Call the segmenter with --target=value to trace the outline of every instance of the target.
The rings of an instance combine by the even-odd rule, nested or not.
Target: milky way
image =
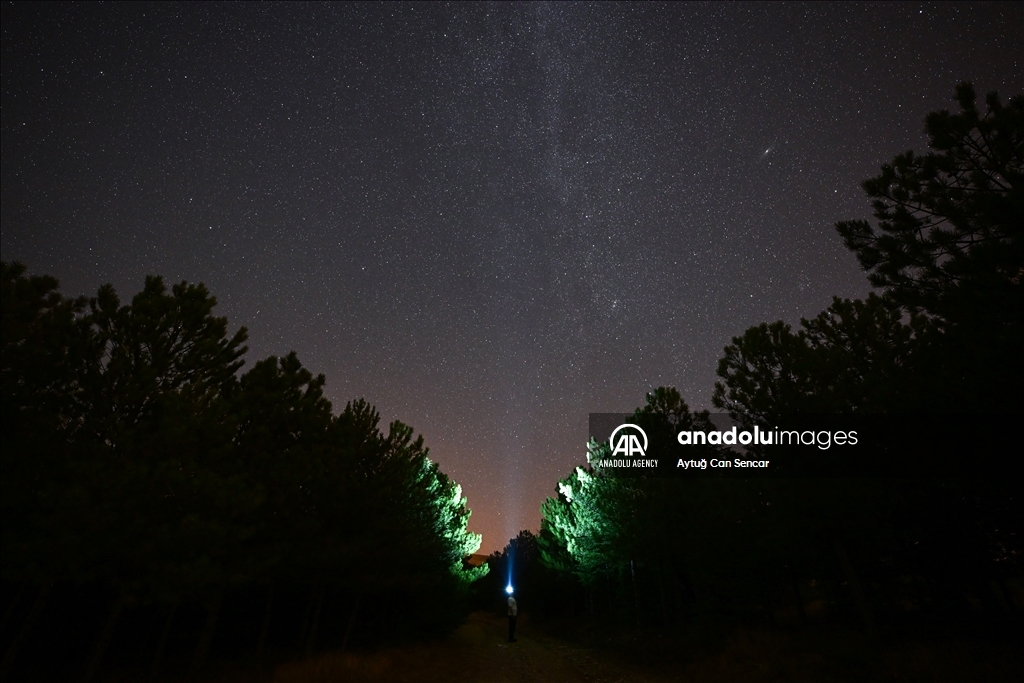
[[[2,257],[58,277],[66,294],[91,294],[110,281],[125,299],[140,289],[146,274],[207,283],[233,327],[249,328],[249,361],[294,349],[308,368],[324,375],[336,409],[358,396],[423,433],[433,458],[465,488],[486,552],[500,547],[521,528],[538,529],[540,503],[584,456],[588,412],[630,412],[657,385],[676,385],[693,408],[709,408],[717,361],[731,338],[758,322],[814,316],[835,296],[864,296],[869,286],[832,224],[871,215],[859,183],[902,150],[924,150],[923,119],[929,111],[950,107],[956,82],[971,79],[980,93],[997,90],[1005,97],[1023,92],[1024,4],[897,3],[551,4],[3,5]]]

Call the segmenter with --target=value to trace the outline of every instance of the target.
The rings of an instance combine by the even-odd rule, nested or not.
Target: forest
[[[227,321],[212,314],[216,300],[201,283],[166,286],[160,277],[148,277],[143,290],[125,305],[108,284],[92,299],[62,297],[52,277],[27,275],[23,264],[2,263],[2,575],[5,591],[3,676],[16,673],[19,662],[43,659],[54,643],[61,655],[54,676],[95,677],[111,646],[137,668],[158,677],[169,656],[194,675],[201,669],[212,644],[259,661],[268,650],[311,653],[319,648],[364,647],[448,630],[461,619],[465,588],[485,571],[462,562],[480,546],[480,536],[467,531],[469,512],[460,487],[441,471],[411,427],[396,421],[383,430],[378,413],[364,400],[350,402],[336,415],[324,394],[325,377],[312,375],[293,354],[263,359],[241,373],[247,330],[229,334]]]
[[[876,289],[864,300],[840,299],[796,329],[782,321],[750,327],[723,350],[713,396],[714,408],[743,427],[774,425],[781,419],[820,414],[865,419],[882,416],[905,421],[906,431],[925,426],[940,428],[916,447],[911,434],[883,454],[900,476],[766,477],[751,478],[626,476],[614,470],[580,466],[559,482],[543,506],[540,533],[525,531],[489,559],[488,597],[507,579],[547,617],[586,616],[614,630],[645,627],[663,632],[684,631],[697,620],[711,617],[727,624],[781,625],[831,622],[849,625],[875,642],[909,632],[948,637],[966,632],[1005,636],[1024,612],[1024,511],[1016,435],[1024,409],[1024,97],[1004,106],[993,92],[979,113],[973,88],[965,82],[956,89],[961,112],[935,111],[925,120],[931,148],[925,155],[901,154],[864,184],[876,221],[842,221],[835,226]],[[629,421],[643,427],[653,444],[674,442],[680,430],[716,430],[709,411],[692,411],[676,388],[660,387],[651,392]],[[947,441],[955,444],[956,467],[934,467],[911,478],[902,464],[932,457]],[[610,446],[590,439],[591,463],[608,457]],[[693,453],[721,457],[722,448],[708,445]],[[758,447],[769,458],[778,445]]]
[[[703,618],[731,624],[843,623],[875,641],[906,631],[1010,633],[1024,611],[1024,516],[1020,476],[995,475],[971,462],[1011,463],[1020,445],[1007,441],[994,453],[959,453],[963,467],[920,477],[688,478],[624,477],[582,465],[557,482],[541,510],[540,531],[525,530],[479,568],[467,562],[482,540],[466,528],[470,513],[460,487],[441,471],[411,427],[397,421],[384,428],[370,403],[356,399],[337,412],[324,395],[325,377],[306,370],[295,354],[262,359],[243,371],[247,332],[212,314],[216,300],[202,284],[168,284],[155,276],[126,304],[108,284],[90,298],[64,296],[54,278],[5,261],[2,266],[0,485],[3,679],[15,679],[59,645],[60,654],[41,675],[94,680],[113,660],[137,672],[197,676],[214,649],[254,661],[419,641],[453,631],[473,608],[501,612],[506,582],[514,583],[523,610],[540,620],[576,620],[616,631],[682,632]],[[835,299],[827,309],[798,325],[762,323],[733,338],[719,363],[712,405],[742,426],[766,425],[784,415],[926,415],[954,428],[1019,429],[1024,397],[1024,96],[1003,104],[993,92],[981,107],[969,83],[956,89],[960,112],[933,112],[925,120],[931,151],[900,154],[864,185],[876,220],[838,222],[837,230],[876,288],[865,300]],[[680,430],[712,429],[710,411],[691,409],[677,390],[659,386],[632,415],[655,443],[673,441]],[[591,455],[599,459],[609,446],[591,441]],[[892,449],[886,458],[918,457]]]

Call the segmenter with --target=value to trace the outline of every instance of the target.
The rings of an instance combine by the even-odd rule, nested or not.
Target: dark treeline
[[[294,354],[267,358],[241,373],[246,329],[229,336],[227,321],[212,314],[215,301],[203,285],[177,284],[168,290],[160,278],[151,277],[129,304],[122,304],[109,284],[90,300],[63,297],[53,277],[28,275],[21,264],[2,263],[2,444],[2,485],[3,675],[90,679],[115,661],[155,676],[166,670],[196,673],[210,653],[233,653],[250,661],[306,654],[317,648],[350,648],[444,632],[462,619],[467,585],[486,570],[465,567],[462,559],[479,548],[480,537],[466,531],[469,513],[459,487],[430,461],[422,439],[400,421],[381,431],[377,412],[363,400],[351,402],[336,416],[323,393],[325,379],[304,369]]]
[[[900,632],[904,626],[1001,630],[1024,613],[1022,478],[992,476],[971,467],[973,453],[966,450],[956,474],[915,479],[628,478],[582,466],[558,483],[557,494],[543,504],[541,530],[533,542],[539,565],[564,584],[559,603],[538,597],[539,609],[598,618],[614,624],[685,628],[695,615],[718,615],[731,622],[798,623],[822,619],[859,629],[867,639]],[[878,290],[864,300],[835,300],[828,309],[794,329],[782,322],[753,326],[726,347],[713,397],[714,406],[745,427],[796,414],[941,414],[950,426],[1024,425],[1024,98],[1016,97],[1005,107],[993,93],[979,113],[971,86],[958,86],[959,113],[937,112],[926,117],[932,151],[924,155],[902,154],[865,184],[877,224],[854,220],[836,226]],[[662,387],[651,393],[633,417],[655,443],[674,440],[679,430],[715,430],[708,412],[692,412],[676,390]],[[1003,443],[1002,459],[1020,458],[1020,438]],[[591,442],[592,456],[608,458],[608,446]]]

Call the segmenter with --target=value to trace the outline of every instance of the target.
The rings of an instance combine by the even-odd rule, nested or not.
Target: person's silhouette
[[[507,601],[508,607],[508,638],[509,642],[517,642],[515,637],[517,614],[517,603],[510,593]]]

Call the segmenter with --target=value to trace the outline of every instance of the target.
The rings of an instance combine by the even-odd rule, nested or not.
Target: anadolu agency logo
[[[621,455],[628,457],[638,456],[645,457],[648,446],[648,439],[644,430],[637,425],[626,423],[618,426],[612,433],[609,438],[609,444],[612,456]],[[642,447],[636,433],[630,433],[626,430],[632,430],[639,432],[639,436],[644,440]]]
[[[594,464],[601,468],[658,468],[658,460],[645,458],[649,443],[646,433],[640,426],[630,423],[622,423],[614,429],[608,439],[610,457],[598,460]]]

